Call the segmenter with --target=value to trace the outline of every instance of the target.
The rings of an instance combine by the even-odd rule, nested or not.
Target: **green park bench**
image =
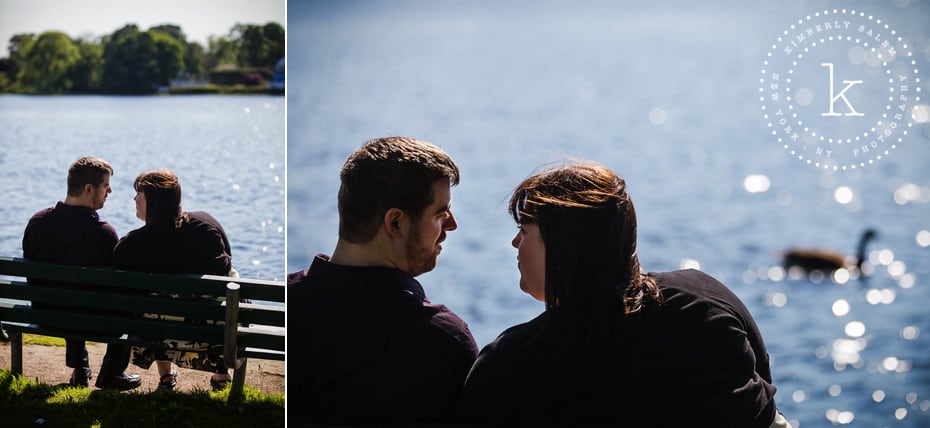
[[[167,349],[164,341],[168,339],[220,345],[227,367],[234,370],[229,402],[241,401],[248,358],[285,360],[285,286],[283,282],[204,275],[176,274],[156,274],[112,269],[51,264],[19,258],[0,257],[0,321],[3,329],[9,333],[11,344],[11,372],[22,375],[22,334],[26,333],[99,342],[136,345],[154,349]],[[26,278],[86,284],[92,287],[92,292],[81,288],[27,284]],[[142,317],[146,313],[172,316],[159,319]],[[199,297],[189,299],[162,297],[171,294]],[[48,308],[47,304],[67,306],[67,310]],[[185,318],[206,321],[194,323],[186,322]]]

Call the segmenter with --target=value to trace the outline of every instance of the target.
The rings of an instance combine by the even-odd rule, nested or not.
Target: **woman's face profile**
[[[520,225],[520,229],[511,242],[512,246],[518,250],[518,266],[521,276],[519,285],[522,290],[537,300],[545,303],[545,247],[538,224],[527,223]]]
[[[144,193],[138,190],[134,199],[136,206],[136,217],[144,222],[146,219],[146,201]]]

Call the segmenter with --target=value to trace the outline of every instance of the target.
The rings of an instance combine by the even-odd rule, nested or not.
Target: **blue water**
[[[133,181],[140,172],[167,167],[179,176],[183,190],[182,209],[189,211],[207,211],[220,221],[230,239],[234,265],[242,277],[282,281],[284,272],[285,138],[285,101],[283,97],[257,96],[112,97],[100,96],[0,96],[0,188],[4,201],[0,209],[0,255],[22,256],[21,233],[33,213],[65,198],[67,170],[71,162],[82,156],[98,156],[108,161],[115,169],[111,182],[113,191],[99,216],[111,223],[121,237],[142,224],[135,216]]]
[[[749,306],[764,335],[772,361],[777,403],[795,426],[930,427],[930,242],[930,125],[913,121],[907,136],[886,157],[854,170],[824,170],[802,162],[776,143],[762,116],[759,90],[765,56],[777,37],[808,15],[833,8],[861,7],[911,42],[913,65],[910,91],[921,88],[925,105],[930,57],[930,2],[623,2],[548,2],[328,2],[288,1],[288,271],[305,268],[315,253],[331,253],[336,241],[338,173],[347,155],[366,139],[388,135],[408,135],[438,143],[458,161],[463,179],[452,195],[459,229],[450,233],[436,270],[419,277],[432,301],[446,304],[467,321],[481,346],[505,328],[536,316],[543,306],[519,291],[514,249],[508,244],[516,230],[505,209],[511,188],[542,165],[571,156],[594,159],[619,171],[627,180],[639,214],[639,255],[645,270],[662,271],[696,264],[731,287]],[[852,252],[864,228],[873,226],[881,235],[870,247],[869,280],[821,280],[790,276],[778,269],[778,252],[792,245],[817,245]],[[758,188],[743,182],[757,175]],[[850,63],[843,51],[836,64]]]

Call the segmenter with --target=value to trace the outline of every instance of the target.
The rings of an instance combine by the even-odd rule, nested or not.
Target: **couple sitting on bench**
[[[232,265],[230,245],[224,230],[217,220],[205,212],[185,212],[181,210],[181,187],[175,174],[167,170],[150,171],[139,175],[134,182],[137,217],[146,224],[119,239],[114,227],[99,218],[97,211],[102,208],[111,192],[110,181],[113,169],[107,161],[92,157],[81,157],[70,166],[67,179],[68,193],[64,201],[35,213],[26,227],[23,239],[23,258],[67,265],[111,267],[154,273],[184,273],[228,276],[235,275]],[[212,372],[210,383],[214,390],[224,388],[231,378],[221,356],[213,352],[207,354],[208,346],[170,341],[166,350],[140,348],[118,343],[109,343],[95,385],[102,389],[131,390],[141,385],[141,376],[125,372],[130,361],[146,370],[155,361],[160,377],[158,389],[172,389],[177,385],[178,372],[172,364]],[[84,340],[66,339],[66,364],[73,372],[69,383],[73,386],[86,386],[93,377]],[[42,281],[43,285],[62,287],[88,287],[84,285]]]

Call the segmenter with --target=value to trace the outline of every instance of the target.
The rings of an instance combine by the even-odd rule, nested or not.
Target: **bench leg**
[[[228,401],[229,404],[237,404],[241,402],[243,397],[243,392],[247,369],[247,358],[242,358],[239,367],[234,370],[233,378]]]
[[[9,335],[11,346],[11,370],[14,375],[22,375],[23,371],[23,349],[22,334],[18,332],[14,332]]]

